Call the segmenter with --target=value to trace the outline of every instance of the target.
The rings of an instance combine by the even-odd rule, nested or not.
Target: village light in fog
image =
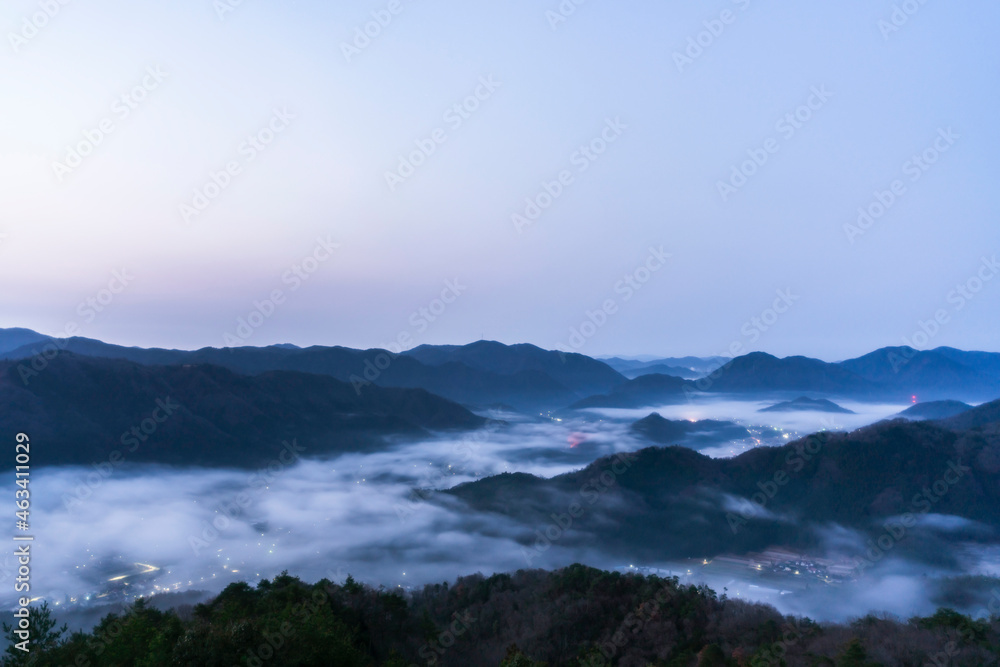
[[[247,664],[302,664],[331,653],[352,664],[396,663],[463,667],[574,662],[748,664],[1000,664],[1000,625],[989,623],[1000,540],[1000,464],[1000,279],[997,100],[1000,4],[893,0],[875,11],[865,3],[644,3],[640,12],[611,2],[469,3],[459,12],[407,0],[376,0],[376,6],[301,0],[291,12],[266,2],[132,3],[127,12],[109,3],[25,0],[2,76],[15,143],[0,141],[0,273],[14,288],[0,311],[0,439],[9,445],[2,465],[18,486],[15,547],[0,558],[0,603],[37,621],[42,600],[77,634],[36,646],[38,664],[67,664],[93,648],[86,631],[122,664],[199,664],[213,654]],[[876,608],[914,621],[855,624]]]

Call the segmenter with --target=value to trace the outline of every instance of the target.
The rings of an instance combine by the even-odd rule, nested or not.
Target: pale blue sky
[[[337,3],[244,1],[221,19],[212,0],[69,2],[32,36],[23,26],[45,3],[11,0],[0,15],[0,86],[5,104],[0,140],[0,255],[4,300],[0,326],[25,326],[58,335],[73,321],[83,335],[125,344],[183,347],[217,346],[276,289],[283,299],[245,342],[382,346],[407,332],[415,343],[465,343],[482,337],[557,347],[609,299],[615,307],[578,349],[586,354],[718,354],[739,342],[749,349],[839,359],[901,342],[942,309],[948,320],[925,344],[998,350],[1000,280],[986,280],[970,300],[950,293],[980,272],[981,258],[997,254],[1000,46],[993,37],[1000,7],[984,0],[959,4],[927,1],[896,30],[884,36],[878,21],[892,19],[893,1],[781,4],[753,0],[676,3],[587,1],[553,30],[547,15],[559,2],[406,2],[366,48],[346,59],[341,46],[390,2]],[[844,229],[897,178],[907,188],[882,217],[850,243]],[[518,232],[511,218],[566,169],[573,179],[535,222]],[[444,139],[407,180],[390,190],[385,175],[439,127]],[[206,209],[186,223],[179,209],[231,162],[240,170]],[[717,183],[765,144],[778,150],[724,202]],[[114,128],[61,182],[53,166],[106,119]],[[932,145],[947,127],[957,136],[916,181],[903,164]],[[650,245],[672,255],[636,292],[615,286],[647,261]],[[317,237],[340,245],[304,282],[287,273],[317,248]],[[812,87],[831,92],[792,135],[777,122],[810,100]],[[608,119],[619,119],[620,133],[592,163],[576,152],[605,129]],[[765,332],[751,318],[768,319],[779,288],[799,297]],[[702,53],[680,71],[674,56],[707,29]],[[439,312],[446,279],[465,287],[433,322],[418,311]],[[242,143],[267,127],[283,127],[263,150],[251,150]],[[460,125],[447,111],[478,90],[481,98]],[[100,292],[122,267],[134,276],[119,295]],[[118,100],[145,80],[148,86],[126,117]],[[86,299],[97,299],[102,311],[89,315]]]

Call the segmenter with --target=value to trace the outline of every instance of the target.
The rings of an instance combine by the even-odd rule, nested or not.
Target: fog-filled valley
[[[996,186],[1000,148],[1000,3],[861,0],[834,3],[509,1],[491,2],[173,0],[169,2],[14,0],[5,3],[0,159],[0,460],[8,547],[0,550],[0,667],[1000,667],[1000,321]]]
[[[365,380],[365,359],[389,368],[408,358],[385,351],[337,351],[319,373],[275,369],[292,348],[243,348],[232,355],[243,367],[237,372],[198,360],[219,352],[172,353],[171,360],[131,347],[132,361],[79,351],[96,342],[39,339],[26,352],[6,351],[0,393],[19,412],[5,414],[2,427],[32,432],[34,543],[32,599],[49,603],[59,619],[86,631],[102,615],[144,598],[164,608],[207,600],[233,582],[266,580],[285,572],[304,581],[359,582],[409,595],[459,576],[561,568],[577,562],[608,571],[670,577],[821,622],[843,622],[873,612],[927,617],[943,606],[983,619],[1000,603],[1000,440],[1000,403],[980,400],[995,368],[993,356],[966,371],[980,382],[947,402],[918,400],[935,378],[933,368],[919,376],[850,390],[842,367],[798,358],[762,360],[783,369],[775,381],[744,370],[745,357],[720,366],[709,358],[686,379],[656,373],[629,379],[598,360],[525,346],[425,347],[404,388],[393,389],[380,373]],[[437,397],[422,386],[439,383],[442,363],[454,377],[459,364],[503,377],[494,407]],[[629,394],[633,407],[578,406],[580,394],[609,395],[645,378],[661,383],[648,394]],[[0,563],[0,579],[13,580],[18,565],[11,554]],[[680,386],[663,399],[663,378]],[[533,373],[535,387],[510,378]],[[5,586],[0,602],[15,605]],[[177,452],[196,454],[184,464]]]
[[[903,541],[867,569],[846,573],[841,583],[827,584],[814,568],[795,577],[782,572],[763,577],[746,564],[703,567],[700,560],[731,554],[696,552],[687,557],[655,558],[656,544],[642,544],[635,557],[595,536],[589,519],[624,500],[598,478],[578,500],[588,513],[575,528],[556,531],[551,547],[537,548],[537,532],[552,528],[553,521],[543,514],[536,522],[522,522],[495,512],[476,512],[440,491],[464,482],[515,471],[548,478],[582,468],[596,458],[650,445],[630,434],[626,423],[583,421],[507,423],[493,431],[397,443],[383,452],[311,458],[308,451],[295,452],[295,458],[255,470],[170,468],[152,464],[56,467],[35,473],[36,541],[59,547],[40,550],[34,564],[37,579],[46,583],[38,596],[69,609],[168,591],[218,591],[229,582],[273,577],[284,569],[311,582],[324,577],[341,582],[349,573],[360,581],[407,589],[450,580],[457,574],[508,572],[524,568],[553,568],[579,562],[609,570],[628,566],[664,571],[751,599],[766,601],[785,611],[823,620],[841,620],[878,609],[901,615],[928,614],[944,602],[975,613],[988,604],[989,592],[950,579],[967,575],[1000,576],[1000,551],[982,540],[994,537],[992,527],[944,514],[927,514]],[[821,539],[802,554],[805,560],[831,560],[853,571],[869,549],[864,533],[833,523],[813,523]],[[716,523],[700,527],[725,539],[734,533],[722,515]],[[716,499],[722,509],[742,512],[740,499]],[[7,556],[0,577],[11,578],[17,569],[13,556]],[[927,559],[919,550],[928,547],[941,550]],[[774,446],[784,439],[771,437],[758,446]],[[575,499],[567,494],[562,511]],[[783,428],[770,423],[761,429]]]

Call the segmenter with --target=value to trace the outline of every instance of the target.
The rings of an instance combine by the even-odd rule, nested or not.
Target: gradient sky
[[[465,343],[481,338],[577,349],[585,354],[720,354],[732,346],[837,360],[910,339],[936,313],[943,322],[918,346],[1000,350],[1000,281],[981,262],[999,252],[997,180],[1000,142],[1000,45],[994,37],[1000,6],[991,2],[899,4],[892,32],[892,0],[794,4],[720,0],[706,3],[586,2],[552,27],[559,2],[398,2],[396,14],[363,49],[346,57],[343,48],[389,1],[348,3],[180,0],[164,3],[106,0],[70,2],[42,22],[42,2],[10,0],[1,15],[0,87],[5,105],[0,134],[0,326],[24,326],[58,336],[73,322],[81,335],[124,344],[189,348],[220,345],[276,289],[284,299],[245,342],[384,346],[405,333],[413,343]],[[234,160],[241,169],[204,211],[185,222],[178,208]],[[534,222],[518,231],[511,218],[565,169],[573,179]],[[409,178],[391,190],[384,175],[439,128],[444,139]],[[905,189],[874,224],[850,240],[844,230],[898,178]],[[104,121],[114,129],[61,181],[54,165]],[[725,202],[717,188],[749,154],[777,148]],[[295,116],[252,161],[241,145],[270,124],[277,108]],[[320,237],[340,245],[301,285],[288,272],[313,253]],[[499,84],[459,126],[447,112],[490,78]],[[631,298],[624,284],[660,246],[670,257]],[[777,123],[809,100],[813,87],[831,93],[791,135]],[[592,163],[576,151],[600,136],[610,118],[626,126]],[[947,128],[956,136],[915,181],[910,157],[931,148]],[[613,312],[574,341],[571,332],[608,301]],[[86,299],[108,300],[107,286],[124,268],[128,284],[97,312]],[[125,118],[120,98],[144,82],[150,87]],[[435,302],[450,281],[458,281],[461,295],[442,308]],[[792,305],[772,318],[777,290],[791,290]],[[688,64],[676,61],[698,35],[705,45]],[[166,73],[161,83],[147,76],[147,67]],[[953,291],[971,280],[969,297]],[[35,14],[41,29],[24,29]]]

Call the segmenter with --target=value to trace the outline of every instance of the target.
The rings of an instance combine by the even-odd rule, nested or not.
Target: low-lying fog
[[[596,408],[585,411],[600,418],[630,422],[656,412],[665,418],[675,420],[696,420],[711,419],[732,421],[751,428],[755,437],[747,440],[736,441],[699,449],[702,453],[716,458],[736,456],[756,446],[781,444],[780,440],[794,439],[822,430],[853,430],[896,415],[911,404],[876,404],[837,399],[836,404],[855,413],[831,413],[816,411],[760,412],[760,410],[776,404],[779,400],[706,399],[635,409],[613,408]]]
[[[814,411],[760,412],[760,410],[776,404],[780,400],[714,400],[706,399],[634,409],[614,408],[594,408],[587,411],[609,419],[622,420],[637,420],[655,411],[667,419],[699,420],[706,419],[730,420],[745,424],[771,426],[806,434],[833,428],[852,430],[894,416],[912,405],[903,403],[887,404],[861,403],[849,400],[836,400],[836,404],[853,412],[853,414]]]
[[[319,459],[304,450],[290,463],[255,472],[231,470],[182,470],[151,466],[112,468],[108,466],[37,469],[32,474],[33,530],[32,593],[66,609],[119,599],[124,595],[196,590],[217,591],[231,581],[272,577],[284,569],[311,582],[324,577],[341,582],[348,574],[374,585],[411,587],[477,572],[486,574],[528,567],[556,567],[579,561],[604,569],[628,565],[603,556],[600,543],[571,548],[557,543],[543,555],[533,551],[530,565],[519,542],[534,530],[501,517],[463,513],[452,503],[426,502],[412,496],[413,488],[441,488],[505,471],[520,471],[548,477],[583,467],[601,455],[649,446],[627,433],[630,422],[651,412],[647,410],[604,410],[577,418],[532,421],[503,413],[506,423],[461,436],[398,444],[384,452]],[[769,601],[785,611],[807,614],[817,619],[840,619],[878,609],[906,615],[931,612],[935,606],[925,575],[953,575],[957,572],[929,572],[902,562],[879,563],[863,586],[819,587],[787,594],[729,577],[707,580],[720,590]],[[891,415],[907,406],[843,403],[858,414],[756,413],[770,403],[730,401],[662,407],[657,411],[672,419],[737,419],[744,425],[762,425],[768,445],[823,428],[854,428]],[[16,575],[16,564],[10,555],[0,559],[0,603],[13,605],[12,586],[1,583]],[[707,451],[722,456],[756,445],[752,440]],[[686,564],[642,563],[685,574]],[[997,559],[992,554],[973,558],[979,568]],[[841,544],[857,537],[840,535]]]

